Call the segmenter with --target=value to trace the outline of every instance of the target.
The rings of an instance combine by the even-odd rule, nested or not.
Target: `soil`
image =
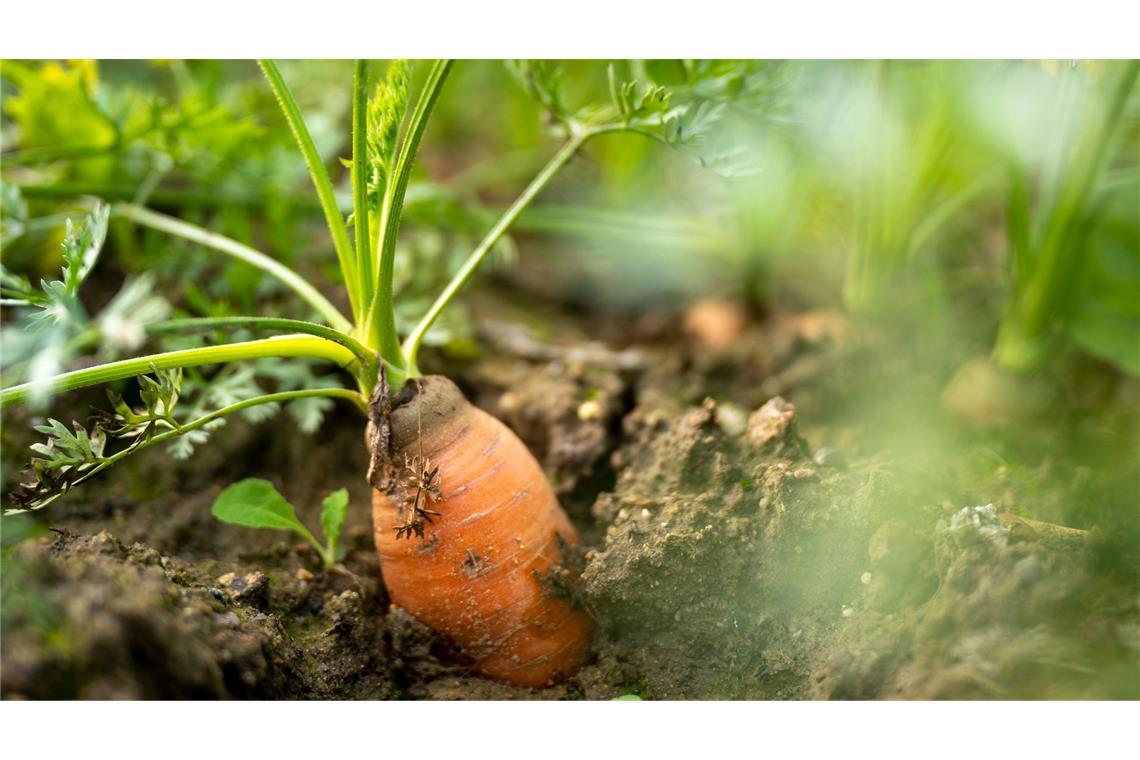
[[[832,314],[776,314],[733,326],[737,339],[708,344],[676,314],[618,316],[571,309],[552,317],[538,338],[492,299],[475,302],[482,326],[476,358],[425,357],[426,371],[447,370],[473,401],[511,425],[542,463],[585,543],[569,570],[598,627],[590,661],[565,683],[545,690],[520,689],[472,676],[442,640],[397,607],[388,608],[372,544],[362,420],[339,409],[313,437],[301,436],[282,415],[259,428],[233,421],[187,463],[148,450],[30,518],[4,520],[2,690],[6,698],[601,699],[632,695],[648,699],[1139,698],[1140,689],[1140,517],[1136,516],[1135,381],[1091,366],[1069,399],[1050,417],[1023,422],[1014,445],[994,452],[991,435],[946,419],[937,396],[946,378],[922,375],[889,352],[890,341]],[[314,526],[321,497],[342,486],[351,492],[343,563],[326,572],[313,550],[283,534],[224,525],[210,517],[210,504],[226,484],[250,475],[270,479]],[[3,455],[10,474],[31,440],[26,412],[7,415]],[[934,419],[938,446],[920,447],[909,435]],[[1073,440],[1095,444],[1096,458],[1061,444]],[[72,413],[81,418],[87,398],[76,396]]]

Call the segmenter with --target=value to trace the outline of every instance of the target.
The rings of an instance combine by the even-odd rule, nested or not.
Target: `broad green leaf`
[[[1095,301],[1083,305],[1070,321],[1068,328],[1070,337],[1086,351],[1113,362],[1123,369],[1140,376],[1140,319],[1116,312]]]
[[[346,515],[348,500],[348,491],[343,488],[334,492],[323,500],[321,511],[321,525],[328,545],[335,546],[338,542]]]
[[[1140,212],[1140,176],[1112,196],[1090,233],[1085,251],[1080,287],[1068,317],[1066,327],[1071,338],[1086,351],[1112,362],[1132,373],[1140,375]]]
[[[296,516],[293,506],[265,479],[249,478],[231,485],[224,489],[212,506],[212,514],[220,521],[247,527],[289,530],[308,536],[308,532]]]

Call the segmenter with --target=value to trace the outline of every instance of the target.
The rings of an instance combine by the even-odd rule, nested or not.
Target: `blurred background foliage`
[[[662,309],[679,313],[695,300],[712,295],[737,300],[756,313],[835,307],[892,335],[907,350],[933,359],[944,382],[970,366],[966,388],[1001,386],[1007,373],[1060,372],[1093,356],[1126,373],[1140,373],[1140,106],[1134,61],[928,61],[684,61],[547,62],[554,95],[528,92],[525,67],[481,60],[457,65],[428,130],[409,196],[397,276],[400,314],[409,319],[421,310],[496,216],[555,149],[553,111],[610,102],[613,79],[675,88],[674,98],[700,97],[718,118],[704,142],[680,153],[628,132],[598,137],[527,212],[495,256],[503,275],[547,298],[629,312]],[[90,207],[94,197],[147,204],[261,248],[322,284],[337,274],[317,206],[285,123],[252,61],[3,62],[3,267],[35,281],[59,271],[64,219]],[[187,253],[192,245],[112,219],[107,282],[145,280],[153,315],[211,316],[276,306],[277,285],[245,265]],[[295,61],[282,63],[348,212],[348,173],[337,162],[349,154],[349,61]],[[470,322],[459,308],[449,312],[430,339],[470,351]],[[87,303],[93,313],[113,299],[118,283]],[[281,299],[280,315],[306,317],[290,299]]]

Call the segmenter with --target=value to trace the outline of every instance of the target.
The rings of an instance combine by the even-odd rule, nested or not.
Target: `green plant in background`
[[[959,132],[955,85],[957,75],[955,64],[910,64],[879,61],[871,64],[863,79],[855,81],[851,123],[845,126],[849,162],[854,229],[843,282],[843,301],[850,312],[860,315],[898,314],[900,291],[930,298],[928,287],[901,288],[905,275],[919,263],[919,253],[928,246],[933,235],[959,211],[994,183],[994,176],[966,163],[970,153]]]
[[[344,556],[344,550],[338,543],[347,512],[348,494],[345,488],[332,493],[322,501],[320,519],[325,542],[321,543],[297,517],[294,507],[267,481],[250,477],[224,489],[214,502],[211,510],[214,517],[223,522],[245,527],[291,531],[303,537],[318,553],[326,568],[331,567]]]
[[[613,108],[621,115],[654,106],[654,92],[668,92],[663,121],[640,133],[675,147],[690,161],[660,161],[650,142],[619,135],[600,140],[591,158],[604,169],[589,200],[547,203],[523,213],[515,227],[521,231],[542,233],[573,251],[572,264],[553,254],[546,263],[558,273],[564,297],[639,306],[666,305],[672,307],[711,288],[739,291],[743,279],[746,298],[761,290],[760,282],[766,279],[765,256],[793,228],[786,210],[795,200],[781,173],[772,169],[778,159],[757,148],[758,138],[786,127],[792,64],[767,61],[632,60],[609,63],[581,61],[554,69],[566,81],[555,98],[543,91],[542,77],[515,73],[545,110],[545,121],[555,133],[566,134],[562,119],[572,93],[589,108]],[[760,250],[760,256],[742,255],[742,247]],[[765,199],[751,197],[765,191]],[[734,196],[747,202],[733,203]]]
[[[5,60],[0,73],[16,91],[5,96],[5,171],[27,199],[67,199],[85,195],[172,207],[266,207],[271,215],[278,200],[287,199],[279,190],[297,170],[292,161],[284,162],[287,136],[258,124],[257,120],[238,116],[257,100],[258,90],[231,77],[226,62],[172,61],[152,63],[112,63],[101,66],[93,61],[33,64]]]
[[[191,243],[173,243],[165,233],[139,228],[116,212],[101,230],[117,254],[92,285],[85,287],[87,310],[73,292],[66,308],[39,309],[29,283],[49,273],[62,247],[58,232],[67,219],[92,208],[91,196],[176,210],[186,220],[206,224],[231,235],[252,236],[259,228],[288,261],[303,210],[317,210],[311,199],[291,190],[302,175],[287,129],[275,129],[257,112],[276,107],[263,85],[232,76],[234,65],[223,61],[1,63],[4,84],[3,235],[5,305],[14,308],[0,335],[5,347],[0,366],[8,384],[51,375],[95,351],[102,361],[139,351],[148,336],[147,327],[171,316],[225,315],[248,310],[285,290],[236,257],[211,261],[196,255]],[[117,295],[108,302],[103,294],[116,265],[130,272]],[[258,364],[260,382],[285,368],[268,360]],[[180,282],[178,303],[168,302],[170,282]],[[252,380],[240,392],[247,396],[259,392]],[[31,278],[13,276],[12,271],[25,271]],[[89,313],[91,304],[106,304]]]
[[[993,355],[1000,366],[1016,371],[1038,368],[1055,352],[1053,345],[1060,333],[1066,333],[1084,348],[1140,375],[1140,228],[1137,195],[1140,174],[1133,140],[1128,164],[1117,175],[1106,174],[1106,168],[1112,166],[1123,119],[1135,94],[1140,62],[1107,62],[1089,107],[1068,117],[1073,120],[1069,130],[1059,128],[1060,144],[1056,146],[1055,163],[1034,193],[1025,165],[1013,165],[1007,209],[1010,277],[1010,294]],[[1061,98],[1086,75],[1072,66],[1062,72]],[[1136,119],[1136,102],[1132,102],[1132,121]]]
[[[39,288],[0,265],[0,305],[21,309],[24,317],[10,322],[0,330],[4,348],[0,363],[6,377],[30,378],[52,375],[74,358],[97,348],[102,358],[110,358],[139,349],[144,344],[146,327],[169,316],[170,306],[162,297],[153,294],[153,277],[148,273],[127,280],[117,293],[97,315],[90,316],[79,299],[79,290],[97,262],[108,233],[109,206],[98,204],[79,227],[67,220],[65,237],[61,245],[63,256],[61,279],[44,280]],[[17,214],[7,218],[10,224],[24,224],[27,218]]]
[[[270,88],[226,84],[229,67],[171,62],[147,71],[173,86],[154,96],[136,86],[109,87],[93,64],[3,65],[4,78],[19,85],[6,99],[3,199],[3,304],[16,312],[4,325],[1,403],[43,402],[51,393],[148,374],[162,387],[177,370],[176,389],[158,411],[112,404],[121,420],[97,419],[83,431],[49,420],[49,448],[67,457],[38,453],[34,479],[18,490],[24,507],[40,506],[130,453],[163,441],[185,457],[233,412],[259,422],[281,407],[310,432],[339,397],[365,409],[382,366],[392,387],[419,373],[418,355],[428,339],[461,336],[463,319],[434,330],[458,291],[496,249],[509,259],[512,228],[589,241],[621,252],[624,276],[607,276],[591,285],[597,293],[628,298],[673,263],[724,275],[754,298],[776,275],[769,261],[784,249],[826,278],[829,252],[849,249],[841,289],[857,313],[912,314],[916,308],[950,319],[931,303],[950,288],[951,265],[976,268],[982,243],[975,210],[993,209],[1007,171],[1008,291],[993,366],[1025,370],[1047,363],[1067,337],[1086,350],[1137,372],[1137,142],[1136,63],[1108,63],[1101,73],[1067,65],[1052,79],[1039,64],[873,64],[865,88],[842,89],[861,118],[836,123],[828,82],[847,82],[850,64],[777,64],[766,62],[637,61],[608,64],[519,61],[507,67],[563,144],[503,213],[490,210],[473,189],[492,175],[502,184],[534,162],[534,150],[496,175],[487,159],[444,185],[413,173],[418,148],[452,66],[447,61],[419,67],[396,61],[379,77],[368,62],[357,63],[352,91],[306,118],[276,64],[263,64]],[[650,137],[722,175],[700,215],[674,213],[662,188],[663,213],[562,203],[533,207],[533,201],[587,143],[620,134]],[[1003,81],[995,72],[1032,73],[1036,87],[1024,101],[1057,100],[1051,114],[1070,114],[1068,124],[1037,116],[1005,146],[973,123],[985,117],[1015,125],[1019,78],[968,99],[975,80]],[[127,267],[143,267],[89,314],[79,289],[90,277],[106,238]],[[301,209],[324,218],[337,266],[290,256],[297,228],[280,209]],[[8,267],[47,245],[62,251],[61,274],[37,286]],[[351,114],[351,158],[339,189],[329,171],[337,150],[329,125],[339,113]],[[284,127],[234,117],[243,104],[280,103]],[[108,197],[111,207],[86,202],[86,220],[59,235],[78,192]],[[321,267],[344,282],[346,313],[313,284]],[[287,255],[272,256],[195,221],[255,238],[260,233]],[[240,277],[204,277],[202,249],[219,254]],[[317,191],[315,201],[276,180],[306,171]],[[130,415],[155,418],[142,434],[128,436]],[[178,299],[151,291],[167,280],[184,285]],[[282,158],[282,137],[300,147],[305,161]],[[629,143],[608,138],[596,147],[603,158]],[[102,364],[59,374],[93,352]],[[127,360],[152,340],[168,350]],[[242,316],[263,310],[294,318]],[[218,180],[216,194],[194,183]],[[335,65],[304,70],[325,77]],[[833,220],[851,219],[852,236]],[[683,172],[679,192],[692,190]]]
[[[1055,394],[1041,372],[1050,368],[1055,374],[1071,344],[1134,374],[1140,374],[1140,130],[1140,108],[1136,86],[1140,63],[1127,61],[1098,63],[1099,73],[1077,64],[1063,64],[1025,120],[1010,119],[1007,130],[1023,149],[1003,152],[1010,173],[1005,203],[1006,260],[1005,301],[991,355],[967,360],[951,378],[944,393],[944,403],[961,417],[987,424],[1040,413]]]
[[[620,132],[643,134],[684,150],[695,150],[720,113],[696,96],[674,106],[669,90],[611,80],[613,102],[569,109],[561,91],[557,67],[542,63],[521,62],[515,66],[520,78],[552,113],[563,133],[564,143],[490,229],[402,341],[397,331],[394,285],[396,246],[412,169],[424,131],[452,67],[451,61],[432,62],[414,100],[410,97],[411,67],[403,62],[391,63],[384,77],[375,81],[368,61],[355,62],[352,95],[352,155],[347,164],[354,205],[348,221],[341,212],[329,174],[296,100],[276,64],[263,60],[262,68],[308,168],[333,244],[350,311],[347,316],[306,279],[276,259],[230,238],[133,203],[112,205],[109,217],[146,227],[244,262],[288,288],[320,321],[250,316],[228,316],[159,320],[144,325],[148,334],[207,333],[224,336],[218,344],[197,345],[96,365],[5,387],[0,393],[0,407],[24,403],[38,396],[143,376],[142,408],[114,399],[114,412],[93,421],[91,428],[51,421],[41,429],[50,439],[37,447],[29,478],[14,491],[15,511],[44,507],[79,484],[138,450],[183,436],[201,436],[228,414],[317,399],[350,401],[364,413],[375,390],[387,382],[393,390],[419,373],[418,355],[429,329],[478,267],[533,200],[584,145],[599,135]],[[209,365],[255,362],[271,358],[312,360],[340,366],[353,380],[355,391],[340,387],[295,388],[266,394],[231,394],[227,403],[207,410],[197,404],[192,419],[179,409],[183,370]],[[73,258],[87,274],[98,253],[97,239],[106,213],[100,210],[83,228],[88,236],[71,246],[64,282],[80,282]],[[235,336],[269,331],[284,335],[238,340]],[[29,306],[38,306],[30,287],[20,291]],[[111,453],[109,442],[118,442],[122,447]]]

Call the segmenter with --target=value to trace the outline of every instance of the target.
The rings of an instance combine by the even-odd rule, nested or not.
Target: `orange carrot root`
[[[373,490],[374,533],[383,573],[392,602],[460,646],[482,675],[521,686],[540,687],[552,685],[575,672],[586,656],[592,632],[591,616],[544,580],[562,560],[562,544],[575,545],[579,539],[538,463],[517,436],[498,420],[467,402],[457,387],[444,377],[431,376],[411,381],[397,397],[390,418],[392,476],[385,491]]]

